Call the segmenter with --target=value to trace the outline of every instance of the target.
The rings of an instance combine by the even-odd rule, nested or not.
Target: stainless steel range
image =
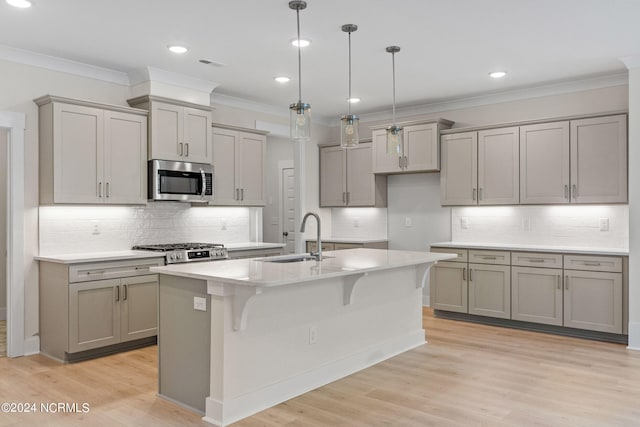
[[[173,244],[136,245],[131,249],[135,250],[145,250],[159,252],[163,252],[165,256],[165,264],[182,263],[200,261],[204,261],[219,260],[228,258],[228,251],[222,244],[200,243],[177,243]]]

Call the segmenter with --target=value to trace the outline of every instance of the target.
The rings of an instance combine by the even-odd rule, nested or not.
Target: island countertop
[[[258,287],[272,287],[325,279],[396,268],[432,263],[443,260],[455,258],[455,254],[359,248],[343,250],[323,252],[324,259],[319,262],[315,260],[285,263],[268,262],[269,258],[258,258],[192,263],[152,267],[150,271],[157,273],[197,279],[216,281],[231,284]]]

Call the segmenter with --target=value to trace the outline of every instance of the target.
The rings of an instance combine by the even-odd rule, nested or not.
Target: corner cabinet
[[[414,173],[421,172],[436,172],[440,170],[439,136],[441,130],[450,128],[454,122],[442,119],[432,122],[421,122],[399,123],[403,128],[403,144],[395,150],[387,148],[386,127],[372,127],[373,160],[372,173],[379,174]]]
[[[147,199],[146,182],[147,111],[50,96],[45,96],[34,100],[39,107],[40,198],[40,204],[145,204]]]
[[[126,100],[133,107],[149,110],[149,139],[148,160],[154,159],[195,162],[212,164],[211,128],[212,118],[212,108],[207,106],[185,102],[168,98],[148,95]]]
[[[142,345],[154,343],[157,329],[158,279],[156,274],[150,274],[149,267],[164,264],[162,257],[138,260],[127,260],[66,264],[40,261],[40,332],[42,353],[63,361],[72,361]]]
[[[265,186],[266,132],[215,124],[213,128],[214,197],[211,204],[221,206],[265,206]]]
[[[386,176],[374,175],[371,168],[372,162],[372,142],[361,142],[358,147],[346,149],[336,146],[326,146],[320,147],[320,207],[344,207],[348,206],[355,207],[383,207],[387,205],[387,197]]]

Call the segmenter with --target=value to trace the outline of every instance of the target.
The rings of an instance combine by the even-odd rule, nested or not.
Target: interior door
[[[282,170],[282,209],[283,241],[286,245],[284,249],[285,254],[290,254],[295,253],[295,238],[297,230],[295,223],[295,176],[293,168],[286,168]]]

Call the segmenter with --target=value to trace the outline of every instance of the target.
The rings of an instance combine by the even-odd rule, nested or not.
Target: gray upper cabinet
[[[524,204],[569,203],[569,179],[570,175],[569,162],[569,121],[520,126],[520,203]]]
[[[441,204],[446,206],[463,205],[477,205],[477,157],[478,137],[477,132],[462,133],[450,134],[442,136],[441,159],[442,168],[440,177],[441,189]]]
[[[447,120],[441,119],[434,122],[421,123],[417,122],[403,124],[403,144],[399,147],[387,147],[386,129],[381,127],[372,129],[373,154],[373,174],[384,174],[426,172],[440,171],[439,138],[440,130],[450,128],[453,123]]]
[[[337,207],[350,206],[354,207],[373,206],[381,207],[386,205],[387,201],[386,186],[386,177],[372,174],[372,143],[364,142],[357,147],[348,149],[343,149],[338,146],[326,146],[320,148],[320,207]]]
[[[114,106],[50,96],[46,96],[35,100],[39,107],[40,189],[40,204],[146,204],[146,180],[147,112],[131,108]]]
[[[212,113],[211,107],[150,95],[127,100],[131,106],[149,110],[149,140],[148,159],[155,159],[204,163],[212,163],[211,133]]]
[[[592,118],[571,121],[571,203],[627,203],[627,126],[626,115],[613,116]]]
[[[519,133],[517,127],[509,127],[482,131],[478,132],[478,205],[518,204],[520,199],[519,194]]]

